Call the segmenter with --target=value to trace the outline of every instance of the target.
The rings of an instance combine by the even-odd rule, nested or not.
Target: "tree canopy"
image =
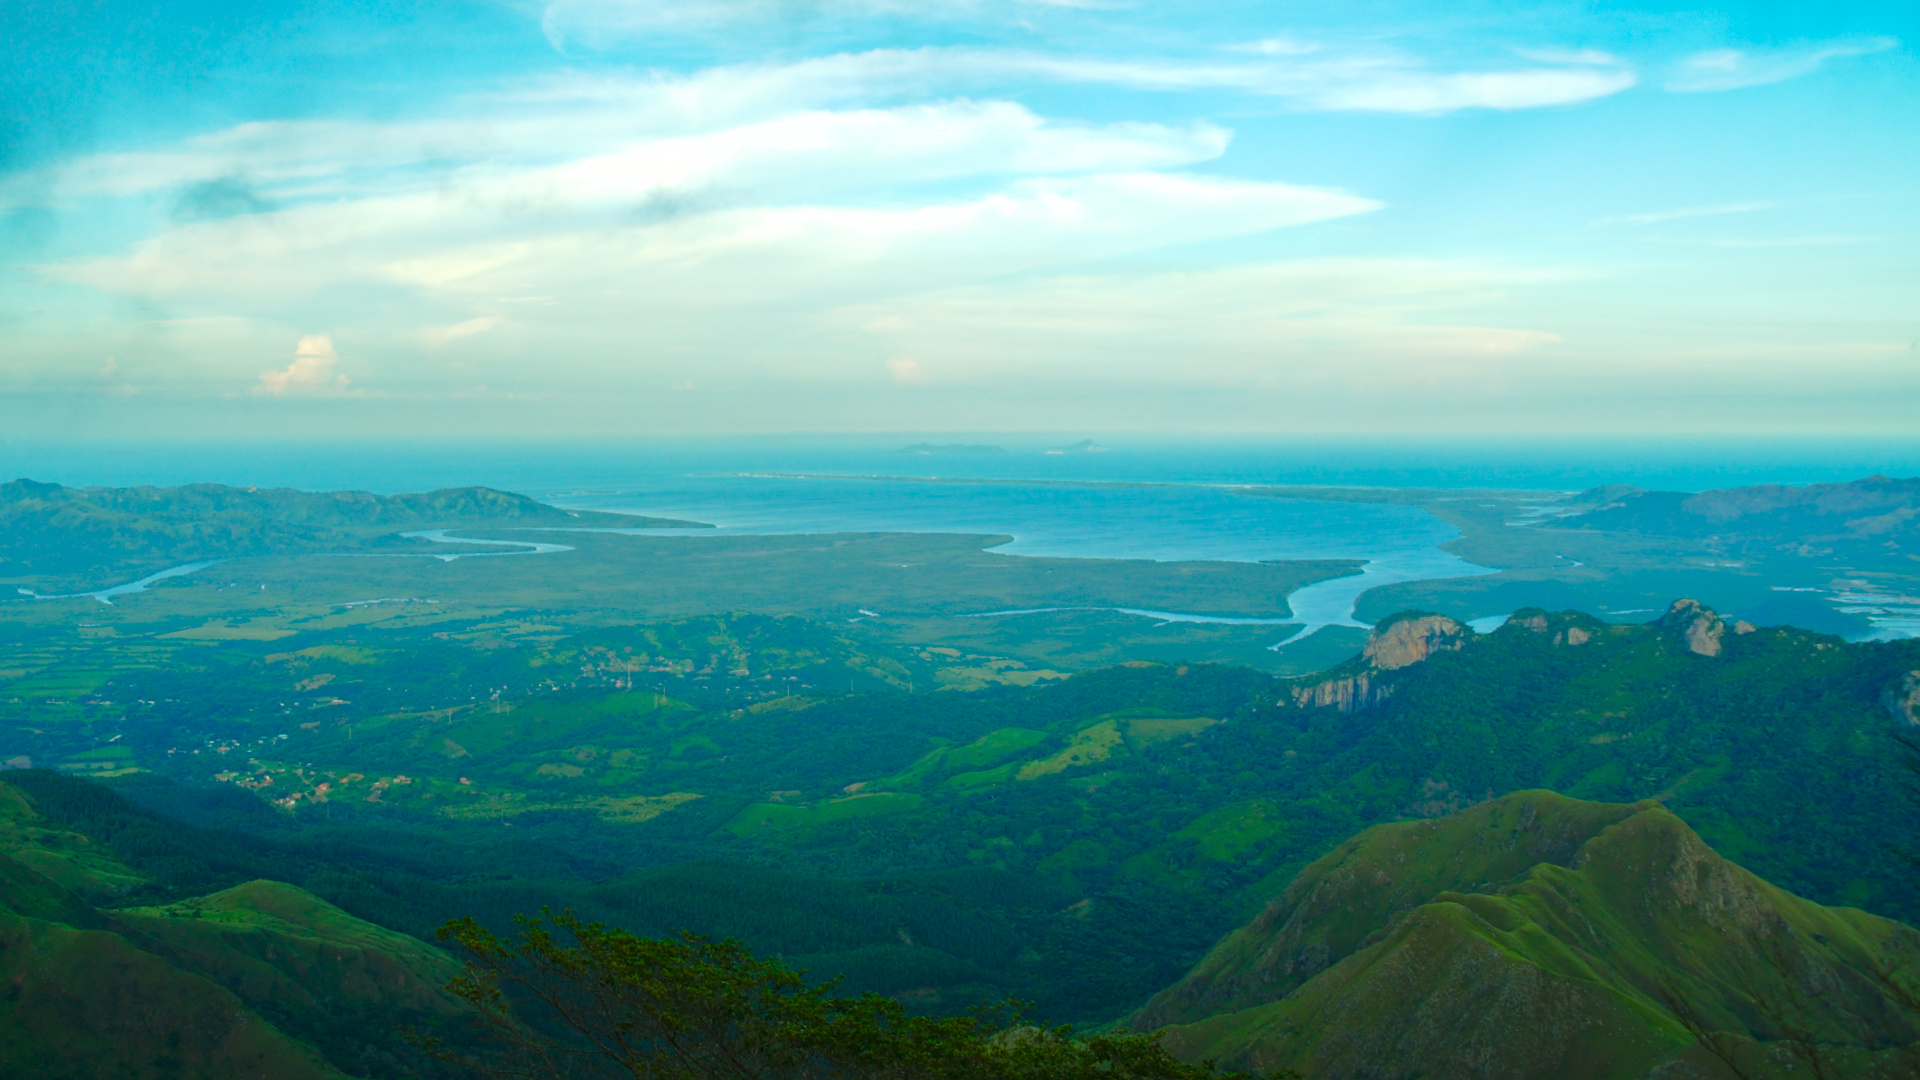
[[[833,983],[814,985],[779,960],[758,959],[739,941],[707,939],[690,933],[650,939],[551,910],[538,917],[520,917],[517,935],[504,940],[469,917],[449,922],[438,934],[466,958],[466,971],[447,988],[475,1006],[490,1048],[475,1053],[436,1047],[436,1052],[485,1076],[541,1079],[618,1077],[640,1080],[1251,1080],[1242,1074],[1177,1060],[1153,1035],[1099,1034],[1079,1038],[1070,1029],[1025,1025],[1014,1002],[955,1017],[914,1016],[900,1001],[877,994],[844,996]]]

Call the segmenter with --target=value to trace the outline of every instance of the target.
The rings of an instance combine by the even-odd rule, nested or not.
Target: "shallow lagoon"
[[[1002,554],[1082,558],[1245,561],[1353,559],[1366,561],[1363,573],[1316,583],[1289,595],[1290,624],[1357,626],[1352,610],[1362,591],[1401,581],[1470,576],[1495,572],[1461,559],[1438,546],[1459,538],[1458,530],[1415,506],[1285,499],[1250,495],[1238,487],[1159,484],[1085,484],[910,480],[819,476],[737,475],[663,478],[643,493],[572,493],[552,500],[565,507],[702,520],[718,526],[697,535],[753,535],[852,532],[922,532],[1011,535],[1013,540],[994,549]]]

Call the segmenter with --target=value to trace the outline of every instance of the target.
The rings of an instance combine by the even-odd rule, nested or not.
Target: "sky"
[[[1209,435],[1675,435],[1908,437],[1920,433],[1920,10],[1910,2],[1680,6],[1510,2],[1160,3],[1144,0],[486,0],[134,4],[0,4],[0,439],[506,439],[884,431]]]

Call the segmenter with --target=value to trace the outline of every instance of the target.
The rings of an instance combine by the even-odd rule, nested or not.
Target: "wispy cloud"
[[[1552,279],[1553,273],[1492,265],[1404,259],[1314,259],[1175,273],[1058,277],[930,292],[842,309],[833,316],[882,342],[894,357],[886,366],[894,381],[933,385],[986,385],[1036,378],[1071,380],[1097,372],[1101,379],[1123,382],[1305,385],[1383,380],[1399,384],[1472,382],[1512,358],[1557,344],[1562,338],[1550,329],[1479,324],[1464,313],[1500,301],[1511,288]],[[1208,357],[1205,367],[1167,364],[1168,357]]]
[[[429,349],[438,349],[453,341],[487,332],[499,326],[504,320],[498,316],[481,316],[452,325],[427,328],[420,336]]]
[[[1546,48],[1523,48],[1514,50],[1516,55],[1539,62],[1557,64],[1600,65],[1625,65],[1620,57],[1605,51],[1591,48],[1575,49],[1550,47]]]
[[[807,174],[842,191],[869,183],[873,173],[847,171],[821,156],[850,145],[877,163],[913,161],[917,180],[1188,165],[1220,156],[1231,137],[1227,129],[1203,121],[1175,124],[1123,122],[1098,126],[1052,122],[1013,102],[959,100],[882,108],[829,109],[823,104],[860,96],[860,60],[877,61],[868,75],[882,80],[899,73],[887,56],[739,72],[737,84],[708,74],[688,79],[569,80],[537,84],[512,97],[480,100],[475,107],[498,115],[380,123],[330,121],[247,123],[158,150],[94,155],[54,167],[50,180],[67,198],[126,197],[196,184],[242,171],[289,204],[479,181],[543,169],[638,168],[650,178],[676,172],[684,178],[751,172],[754,161],[779,156],[789,169],[812,148],[821,159]],[[800,176],[786,170],[781,185],[792,192]]]
[[[1223,51],[1270,56],[1295,56],[1312,54],[1321,50],[1321,45],[1285,36],[1276,36],[1254,41],[1227,45]]]
[[[1618,93],[1635,85],[1638,77],[1627,67],[1575,65],[1476,71],[1435,71],[1412,57],[1395,54],[1334,56],[1254,62],[1211,63],[1150,59],[1111,60],[1031,54],[982,52],[963,57],[965,62],[983,71],[998,70],[1066,82],[1114,85],[1149,91],[1227,90],[1283,99],[1307,110],[1439,114],[1469,109],[1510,110],[1572,104]]]
[[[1870,55],[1895,48],[1900,44],[1897,39],[1882,36],[1813,43],[1788,49],[1759,49],[1721,48],[1697,52],[1681,60],[1665,84],[1666,89],[1681,92],[1707,92],[1731,90],[1781,82],[1815,72],[1828,61]]]
[[[1690,207],[1615,216],[1602,219],[1599,224],[1651,225],[1680,220],[1757,212],[1774,208],[1775,203],[1763,201],[1742,202],[1707,206]]]
[[[598,46],[650,34],[710,32],[717,29],[762,28],[780,26],[837,27],[863,19],[901,20],[922,23],[986,23],[1016,25],[1045,8],[1079,11],[1119,11],[1135,6],[1128,0],[804,0],[549,0],[542,11],[541,27],[557,49],[575,40]]]
[[[1616,94],[1637,82],[1631,68],[1586,52],[1547,56],[1533,66],[1483,70],[1440,70],[1400,52],[1334,52],[1281,37],[1244,47],[1257,55],[1246,59],[1106,58],[1036,51],[970,48],[877,49],[780,63],[722,66],[688,74],[552,75],[444,104],[441,115],[380,122],[346,120],[252,121],[155,149],[95,154],[0,179],[0,206],[105,198],[172,191],[179,223],[254,215],[310,201],[458,181],[477,168],[516,170],[580,161],[673,137],[689,152],[753,154],[752,139],[806,139],[809,127],[861,128],[882,145],[940,138],[956,148],[939,168],[944,176],[1176,167],[1220,155],[1229,133],[1208,121],[1090,125],[1051,121],[994,94],[1037,82],[1113,86],[1144,92],[1241,94],[1278,99],[1300,110],[1437,114],[1473,109],[1512,110],[1571,104]],[[943,97],[918,105],[873,103]],[[860,177],[841,169],[842,187]],[[998,145],[982,145],[988,127]]]
[[[1765,238],[1716,238],[1703,241],[1709,246],[1728,248],[1784,248],[1838,246],[1877,243],[1887,239],[1885,235],[1862,234],[1813,234],[1796,236]]]

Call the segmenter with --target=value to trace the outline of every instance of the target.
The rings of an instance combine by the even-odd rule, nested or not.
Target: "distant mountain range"
[[[707,527],[699,523],[624,515],[563,510],[520,495],[478,486],[390,496],[351,491],[319,492],[199,484],[176,487],[73,488],[21,479],[0,486],[0,579],[29,578],[40,583],[111,584],[106,579],[200,560],[357,549],[371,544],[406,545],[396,537],[400,531],[485,524],[523,526]]]
[[[1560,519],[1557,526],[1718,541],[1729,547],[1764,552],[1778,551],[1808,557],[1843,551],[1855,555],[1871,553],[1920,560],[1920,478],[1896,479],[1875,475],[1859,481],[1798,487],[1768,485],[1690,493],[1646,490],[1621,484],[1594,489],[1569,500],[1570,506],[1586,508]]]

